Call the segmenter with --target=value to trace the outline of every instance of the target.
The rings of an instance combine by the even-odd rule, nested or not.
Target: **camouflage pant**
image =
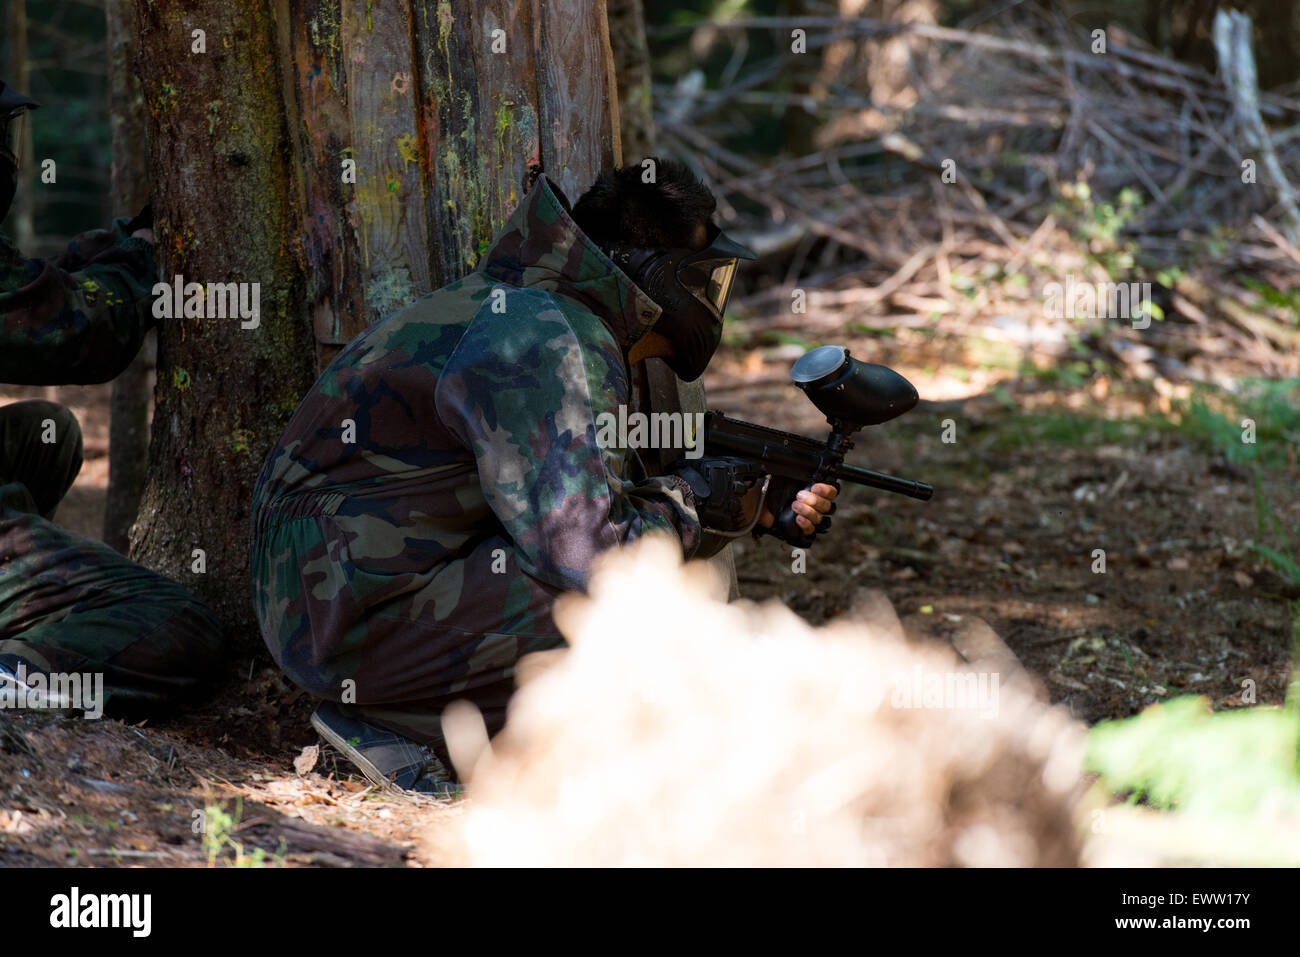
[[[464,532],[466,546],[459,558],[427,568],[413,560],[409,579],[378,574],[376,557],[386,551],[355,530],[370,517],[337,515],[316,496],[307,495],[290,504],[255,502],[250,554],[255,604],[268,648],[289,679],[315,697],[341,703],[351,716],[431,746],[448,762],[440,715],[452,701],[467,700],[479,707],[490,735],[502,729],[519,657],[564,644],[548,614],[557,590],[516,576],[490,574],[493,553],[510,547],[504,539],[471,529]],[[397,562],[425,552],[416,529],[408,529]],[[465,581],[479,582],[475,602],[459,601],[449,613],[449,598],[459,598]],[[473,629],[485,609],[496,609],[490,630]],[[511,615],[506,612],[510,592],[527,596]],[[394,504],[385,500],[376,511],[388,512]],[[478,617],[463,621],[457,614]]]
[[[47,672],[103,674],[105,711],[115,715],[151,714],[193,696],[218,664],[222,647],[219,623],[203,603],[183,586],[124,558],[108,546],[57,527],[49,519],[83,464],[81,431],[70,410],[50,402],[31,401],[0,407],[0,662],[13,666],[15,656],[31,668]]]

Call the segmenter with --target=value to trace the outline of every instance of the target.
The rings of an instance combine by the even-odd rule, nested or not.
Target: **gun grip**
[[[790,506],[785,506],[777,516],[771,531],[777,534],[791,545],[802,548],[810,545],[812,540],[810,536],[806,535],[797,523],[796,514]]]
[[[769,495],[769,505],[775,516],[774,524],[767,532],[781,538],[788,543],[796,547],[805,548],[812,544],[812,538],[804,533],[797,523],[796,514],[791,507],[802,486],[798,483],[789,479],[783,479],[778,483],[774,481],[774,489]]]
[[[829,513],[823,516],[811,534],[804,533],[797,520],[797,516],[792,507],[799,492],[817,481],[832,485],[838,493],[841,485],[837,479],[814,477],[814,481],[804,482],[787,479],[783,479],[778,483],[774,482],[775,489],[769,495],[770,507],[776,517],[773,526],[766,532],[780,537],[789,544],[799,548],[807,548],[812,545],[817,535],[831,527]],[[834,513],[836,505],[832,503],[830,511]]]

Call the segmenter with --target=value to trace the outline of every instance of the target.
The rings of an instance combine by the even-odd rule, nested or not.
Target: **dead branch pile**
[[[1080,843],[1074,808],[1080,790],[1081,724],[1036,699],[1023,676],[988,680],[984,697],[960,703],[941,687],[973,686],[973,673],[948,647],[908,645],[897,631],[897,618],[880,595],[870,624],[861,619],[814,630],[781,604],[725,603],[726,588],[699,562],[684,569],[671,542],[652,538],[604,559],[587,597],[567,595],[556,616],[572,646],[523,680],[503,732],[488,746],[475,716],[449,712],[444,721],[458,770],[471,768],[468,809],[453,827],[431,830],[435,860],[478,865],[996,865],[1067,865],[1077,863]]]
[[[1115,29],[1089,30],[1048,11],[1018,7],[968,31],[928,23],[810,17],[744,19],[707,26],[709,43],[729,42],[740,51],[718,88],[706,90],[698,74],[656,91],[657,120],[666,151],[685,156],[711,178],[723,213],[767,229],[755,242],[784,256],[784,276],[743,299],[737,329],[826,332],[862,326],[968,334],[976,317],[1022,317],[1010,339],[1043,320],[1043,285],[1072,274],[1079,282],[1152,282],[1157,304],[1171,322],[1155,323],[1138,337],[1112,323],[1101,339],[1127,334],[1162,355],[1162,375],[1204,378],[1210,361],[1238,357],[1269,373],[1295,374],[1300,335],[1297,296],[1279,303],[1232,279],[1245,274],[1285,296],[1300,288],[1300,217],[1293,177],[1300,178],[1300,99],[1257,90],[1246,17],[1222,12],[1215,31],[1220,67],[1217,76],[1158,54]],[[726,139],[744,131],[755,107],[816,119],[806,150],[787,137],[787,154],[762,163],[724,147]],[[757,30],[774,31],[780,53],[768,62],[744,65],[742,37]],[[790,311],[795,288],[814,291],[807,315]],[[792,30],[806,31],[807,56],[790,52]],[[901,79],[878,76],[880,62],[894,64]]]

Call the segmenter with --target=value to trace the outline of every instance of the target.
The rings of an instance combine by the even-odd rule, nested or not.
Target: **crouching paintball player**
[[[50,520],[82,466],[82,434],[72,411],[49,401],[22,401],[0,407],[0,690],[12,695],[47,685],[35,675],[102,675],[100,702],[66,702],[83,710],[134,716],[156,713],[189,697],[213,671],[222,645],[218,623],[206,606],[183,586],[130,561],[106,545],[68,532]],[[114,378],[127,367],[141,346],[151,322],[150,295],[155,276],[151,229],[145,217],[116,221],[112,230],[98,230],[78,235],[63,253],[49,260],[25,259],[6,241],[0,238],[0,383],[39,385],[102,383]],[[9,210],[17,183],[17,128],[25,112],[38,104],[0,84],[0,221]]]
[[[454,781],[439,718],[448,703],[464,698],[479,706],[491,735],[501,729],[520,657],[564,644],[550,613],[557,594],[584,588],[595,557],[654,530],[680,539],[683,558],[706,557],[727,541],[704,531],[741,532],[756,519],[771,528],[771,512],[755,516],[753,489],[710,488],[706,459],[683,456],[664,474],[650,474],[636,448],[599,440],[599,424],[647,404],[637,366],[660,356],[681,380],[698,380],[721,340],[723,316],[739,259],[754,256],[713,224],[714,196],[685,166],[658,160],[655,182],[643,182],[641,165],[605,173],[573,208],[557,188],[540,176],[473,273],[379,322],[350,343],[315,384],[265,463],[254,492],[251,573],[259,622],[271,654],[294,682],[322,700],[312,720],[319,734],[372,779],[428,793],[443,793]],[[837,489],[818,483],[794,505],[803,534],[814,534]]]

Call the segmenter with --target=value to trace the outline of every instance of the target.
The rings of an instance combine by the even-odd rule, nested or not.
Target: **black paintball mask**
[[[664,360],[676,375],[684,381],[698,380],[721,341],[724,315],[740,259],[755,260],[757,255],[724,233],[715,224],[709,224],[708,246],[699,250],[684,248],[645,248],[616,244],[609,249],[609,255],[625,274],[663,310],[652,330],[664,336],[673,345],[673,355]]]
[[[17,187],[18,158],[24,114],[27,110],[37,108],[39,103],[8,88],[0,80],[0,221],[6,216],[12,203]]]

